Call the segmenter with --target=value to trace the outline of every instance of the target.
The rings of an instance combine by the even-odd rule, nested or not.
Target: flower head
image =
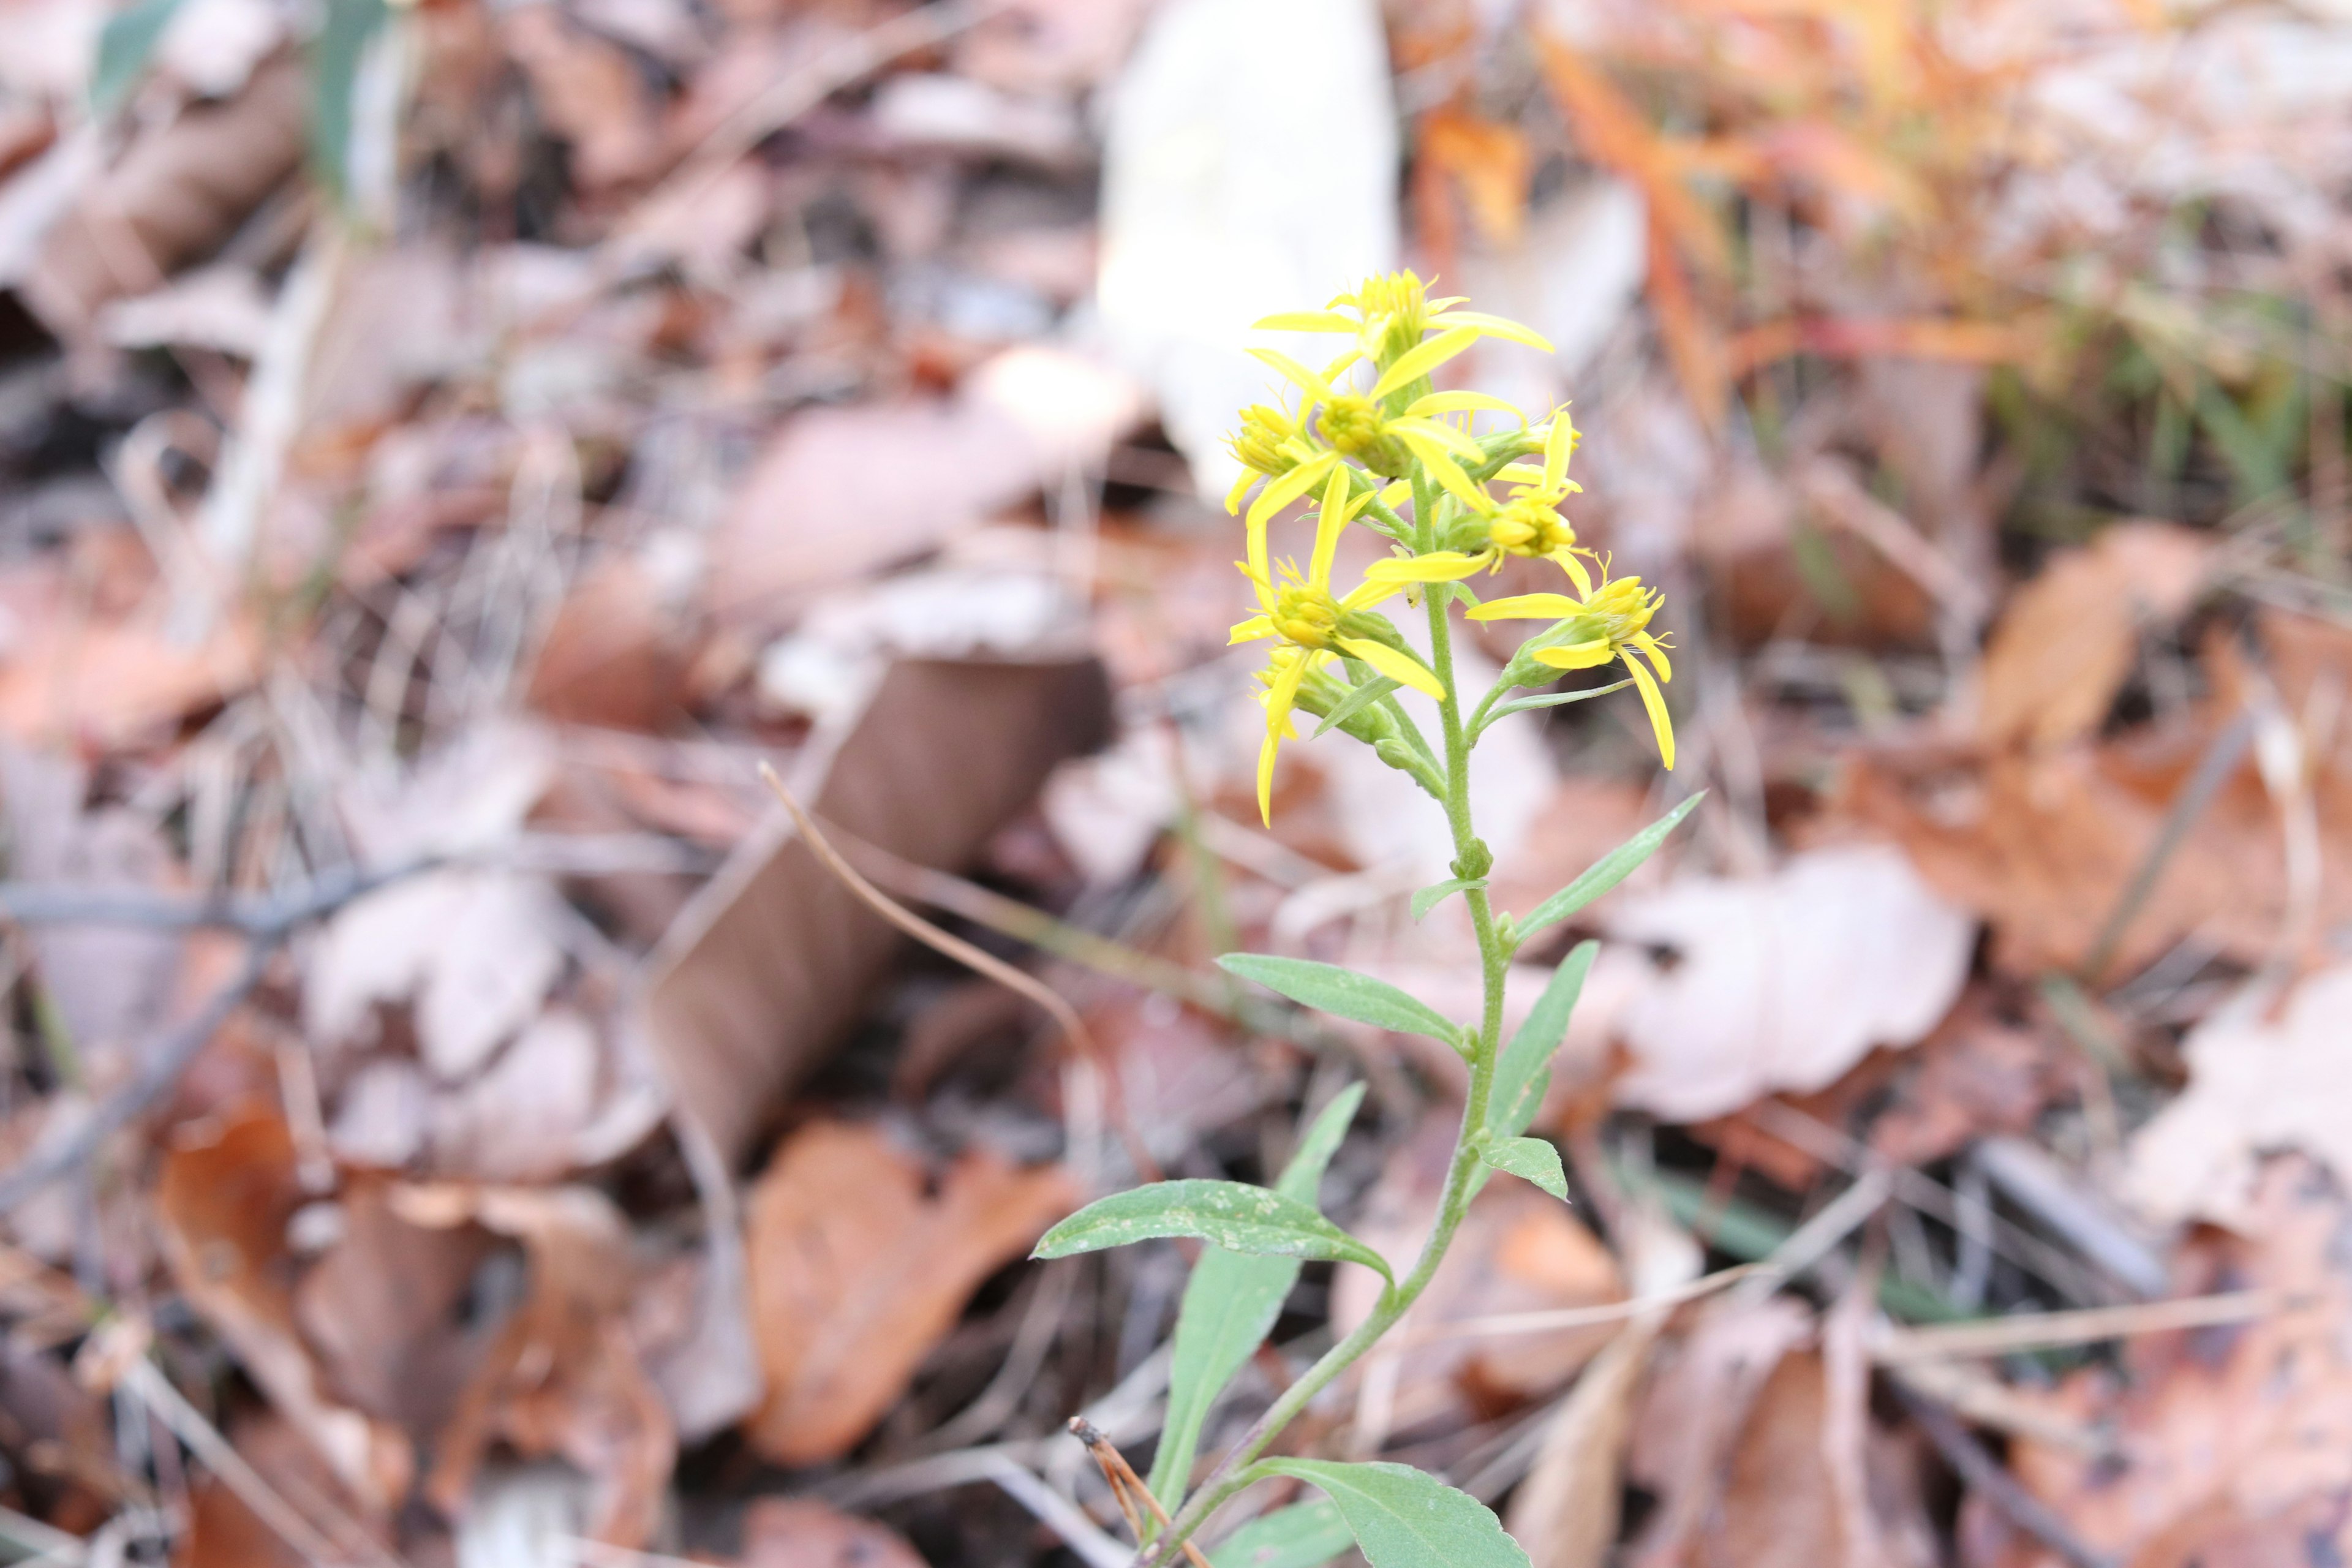
[[[1549,559],[1561,565],[1582,592],[1591,592],[1590,575],[1576,557],[1580,552],[1573,525],[1558,510],[1560,502],[1581,488],[1566,478],[1567,466],[1579,437],[1564,408],[1557,412],[1547,429],[1542,466],[1508,465],[1496,477],[1513,481],[1507,500],[1498,503],[1482,489],[1465,499],[1471,515],[1454,531],[1454,548],[1382,561],[1369,569],[1367,577],[1401,584],[1458,581],[1481,570],[1498,571],[1507,556]]]
[[[1583,595],[1534,594],[1490,601],[1467,612],[1473,619],[1550,619],[1558,623],[1527,656],[1540,665],[1561,670],[1592,668],[1620,660],[1643,697],[1665,767],[1673,769],[1675,742],[1659,684],[1672,679],[1665,645],[1646,628],[1663,602],[1663,595],[1632,576],[1602,581],[1597,587],[1580,580]],[[1570,567],[1581,580],[1581,567]]]
[[[1397,585],[1368,582],[1342,596],[1333,593],[1330,577],[1339,539],[1349,521],[1372,498],[1370,490],[1351,494],[1350,469],[1339,464],[1330,468],[1317,516],[1317,536],[1307,569],[1303,574],[1289,562],[1276,570],[1269,565],[1263,529],[1251,531],[1249,561],[1241,566],[1254,586],[1260,612],[1231,628],[1230,643],[1275,637],[1278,643],[1260,680],[1265,684],[1267,729],[1260,756],[1257,781],[1262,815],[1270,825],[1271,783],[1279,741],[1293,732],[1289,718],[1303,682],[1336,653],[1359,660],[1380,675],[1442,699],[1444,689],[1432,672],[1402,647],[1393,628],[1371,608],[1398,591]]]

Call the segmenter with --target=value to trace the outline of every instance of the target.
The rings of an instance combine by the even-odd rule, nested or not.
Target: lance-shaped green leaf
[[[1489,1168],[1521,1177],[1564,1202],[1569,1196],[1564,1169],[1558,1150],[1549,1142],[1539,1138],[1517,1136],[1498,1140],[1481,1152],[1481,1159]]]
[[[1582,985],[1598,952],[1599,943],[1589,941],[1575,947],[1555,970],[1544,992],[1498,1058],[1489,1101],[1488,1125],[1498,1137],[1524,1132],[1539,1105],[1548,1079],[1547,1063],[1562,1042]]]
[[[1544,901],[1517,927],[1521,940],[1573,914],[1618,885],[1644,861],[1705,796],[1705,791],[1696,794],[1595,863],[1569,886]]]
[[[1411,902],[1411,917],[1417,922],[1440,902],[1455,893],[1472,889],[1485,889],[1488,880],[1482,877],[1474,879],[1453,879],[1418,889],[1412,896]]]
[[[1391,984],[1332,964],[1263,954],[1235,953],[1222,956],[1216,961],[1231,973],[1255,982],[1314,1009],[1400,1032],[1422,1034],[1457,1045],[1462,1030],[1429,1006]]]
[[[321,24],[310,42],[311,110],[311,165],[331,190],[341,196],[348,186],[357,109],[358,80],[368,47],[391,14],[387,0],[325,0]]]
[[[1285,1475],[1304,1480],[1322,1489],[1338,1508],[1371,1568],[1530,1568],[1529,1558],[1504,1530],[1494,1513],[1475,1499],[1412,1467],[1391,1463],[1345,1463],[1280,1458],[1253,1466],[1252,1473]]]
[[[1354,1545],[1354,1534],[1336,1506],[1328,1500],[1297,1503],[1268,1512],[1237,1529],[1207,1554],[1213,1568],[1318,1568]]]
[[[1368,665],[1343,699],[1325,716],[1314,732],[1319,735],[1345,722],[1348,719],[1401,688],[1400,682],[1370,671]]]
[[[1174,1331],[1168,1410],[1148,1485],[1171,1513],[1179,1507],[1192,1470],[1200,1432],[1218,1396],[1272,1329],[1302,1267],[1300,1258],[1282,1256],[1246,1256],[1213,1245],[1204,1247],[1186,1286]],[[1309,1207],[1315,1204],[1320,1180],[1364,1097],[1364,1085],[1355,1084],[1335,1096],[1308,1127],[1274,1191]]]
[[[1233,1182],[1189,1179],[1152,1184],[1099,1199],[1048,1230],[1030,1255],[1036,1258],[1053,1258],[1156,1238],[1188,1237],[1211,1241],[1234,1252],[1359,1263],[1375,1269],[1392,1283],[1394,1278],[1381,1255],[1328,1221],[1309,1205],[1270,1189]]]

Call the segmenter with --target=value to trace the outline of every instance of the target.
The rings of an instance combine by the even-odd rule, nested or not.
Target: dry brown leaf
[[[933,1196],[925,1196],[925,1173],[876,1128],[819,1121],[792,1136],[751,1191],[747,1206],[747,1244],[754,1328],[769,1387],[764,1404],[749,1422],[751,1440],[764,1456],[797,1466],[839,1458],[854,1447],[903,1391],[925,1355],[950,1328],[969,1295],[988,1275],[1020,1254],[1076,1201],[1066,1178],[1055,1168],[1024,1172],[984,1152],[968,1152],[949,1168]]]
[[[1857,846],[1801,853],[1770,878],[1747,880],[1689,878],[1619,904],[1606,924],[1609,935],[1655,955],[1654,974],[1616,1014],[1617,1027],[1633,1054],[1633,1066],[1614,1088],[1618,1100],[1678,1121],[1719,1115],[1776,1089],[1820,1089],[1845,1072],[1874,1045],[1908,1046],[1930,1031],[1958,996],[1972,953],[1973,922],[1930,890],[1900,853],[1881,846]]]
[[[184,1294],[227,1345],[278,1412],[302,1434],[356,1499],[376,1514],[390,1511],[406,1494],[415,1465],[410,1446],[396,1427],[335,1401],[324,1391],[320,1372],[299,1335],[286,1249],[287,1225],[307,1196],[298,1181],[296,1147],[285,1123],[270,1111],[249,1108],[241,1113],[187,1128],[165,1160],[153,1198],[163,1251]]]
[[[175,1568],[310,1568],[311,1560],[292,1546],[249,1508],[233,1487],[206,1473],[190,1489],[187,1532],[176,1545],[172,1561]],[[290,1422],[264,1411],[237,1420],[227,1434],[237,1453],[281,1496],[291,1501],[334,1491],[334,1480]]]
[[[2180,1048],[2190,1077],[2188,1088],[2134,1136],[2126,1191],[2139,1208],[2166,1222],[2200,1216],[2231,1224],[2254,1194],[2261,1153],[2291,1147],[2319,1160],[2344,1179],[2352,1179],[2352,1076],[2347,1073],[2347,1046],[2352,1031],[2352,965],[2340,965],[2305,979],[2282,995],[2264,988],[2233,997],[2191,1031]]]
[[[789,420],[754,462],[711,544],[710,604],[728,620],[770,625],[786,616],[814,594],[925,552],[1102,451],[1140,416],[1141,399],[1133,384],[1097,363],[1063,351],[1023,346],[977,367],[956,400],[811,409]]]
[[[664,156],[660,126],[647,90],[646,74],[626,48],[572,20],[564,8],[549,3],[517,5],[499,14],[499,29],[506,49],[529,80],[537,113],[569,149],[572,177],[592,190],[654,174]]]
[[[533,707],[559,721],[626,730],[660,731],[683,712],[684,683],[691,650],[682,634],[679,618],[664,602],[660,587],[638,563],[627,557],[610,557],[583,574],[556,613],[531,672],[528,698]]]
[[[1662,1315],[1632,1321],[1591,1361],[1548,1427],[1528,1476],[1514,1492],[1506,1522],[1507,1530],[1528,1553],[1534,1568],[1602,1568],[1616,1543],[1623,1490],[1622,1462],[1631,1427],[1633,1397],[1664,1321]]]
[[[1694,1329],[1665,1354],[1636,1408],[1628,1474],[1659,1496],[1657,1508],[1625,1559],[1632,1568],[1674,1568],[1717,1506],[1725,1484],[1725,1468],[1759,1393],[1783,1360],[1810,1336],[1811,1326],[1803,1306],[1783,1296],[1750,1303],[1733,1299],[1705,1309]]]
[[[1612,1339],[1614,1324],[1487,1337],[1447,1333],[1450,1326],[1491,1315],[1599,1305],[1622,1300],[1627,1292],[1616,1261],[1566,1205],[1523,1181],[1498,1175],[1475,1198],[1440,1270],[1395,1338],[1366,1358],[1359,1426],[1400,1434],[1451,1419],[1496,1412],[1558,1391]],[[1459,1119],[1452,1111],[1433,1111],[1391,1158],[1351,1229],[1383,1256],[1402,1261],[1416,1255],[1427,1234]],[[1381,1284],[1369,1270],[1339,1270],[1333,1286],[1332,1320],[1337,1332],[1349,1332],[1370,1313]]]
[[[901,938],[841,885],[794,835],[780,811],[741,845],[680,915],[650,961],[646,1023],[678,1100],[731,1159],[742,1156],[779,1096],[814,1068],[865,1004],[865,993]],[[906,661],[893,667],[831,759],[813,803],[817,816],[908,861],[941,869],[960,866],[1031,798],[1055,763],[1098,745],[1108,723],[1101,672],[1092,662],[1034,665]]]
[[[2014,595],[1988,642],[1982,669],[1981,735],[1989,745],[2047,748],[2088,736],[2103,723],[2135,660],[2142,624],[2168,622],[2187,608],[2200,584],[2211,550],[2207,537],[2168,523],[2133,522],[2111,526],[2089,547],[2063,552]]]
[[[2352,1488],[2352,1360],[2343,1332],[2352,1298],[2339,1247],[2347,1215],[2337,1189],[2308,1163],[2291,1157],[2270,1163],[2239,1216],[2242,1237],[2207,1231],[2190,1243],[2179,1271],[2184,1291],[2268,1288],[2288,1299],[2273,1314],[2236,1326],[2141,1336],[2127,1342],[2121,1373],[2087,1367],[2047,1393],[2021,1387],[2017,1394],[2067,1421],[2107,1425],[2115,1434],[2114,1451],[2096,1455],[2023,1438],[2011,1446],[2011,1466],[2021,1483],[2057,1511],[2084,1543],[2135,1568],[2189,1568],[2195,1563],[2326,1563],[2352,1546],[2342,1500]],[[1996,1561],[2042,1563],[2048,1555],[2019,1545]],[[2262,1555],[2252,1549],[2265,1542],[2290,1547],[2284,1555]],[[2303,1535],[2287,1534],[2290,1522],[2307,1526]]]
[[[2183,723],[2100,747],[1994,757],[1979,771],[1858,756],[1848,757],[1832,815],[1864,830],[1892,835],[1940,892],[1981,915],[1994,928],[1996,961],[2019,974],[2079,968],[2210,742],[2211,729]],[[2126,975],[2193,933],[2242,962],[2261,962],[2278,940],[2286,908],[2277,812],[2250,763],[2233,773],[2171,855],[2117,943],[2108,972]],[[2328,773],[2316,782],[2323,844],[2331,862],[2352,839],[2352,786],[2342,773]],[[2319,889],[2323,930],[2352,914],[2352,879],[2326,875]]]
[[[432,1440],[446,1424],[479,1348],[465,1331],[461,1308],[478,1269],[494,1248],[490,1236],[477,1226],[424,1227],[399,1217],[383,1183],[359,1178],[346,1185],[340,1199],[341,1236],[302,1276],[293,1293],[296,1316],[334,1392],[373,1416],[395,1422],[420,1442]]]
[[[559,1456],[589,1478],[593,1492],[587,1534],[627,1550],[643,1547],[653,1534],[677,1457],[677,1440],[668,1411],[642,1363],[626,1314],[636,1278],[625,1223],[608,1199],[587,1187],[508,1188],[452,1185],[394,1188],[392,1212],[412,1224],[431,1228],[475,1226],[522,1241],[529,1261],[529,1292],[488,1345],[443,1433],[425,1494],[447,1516],[465,1510],[481,1466],[495,1444],[505,1443],[526,1457]]]
[[[270,192],[294,172],[303,153],[309,93],[299,60],[282,54],[255,71],[240,93],[222,103],[194,103],[173,120],[141,134],[115,164],[89,184],[47,237],[21,287],[25,301],[56,335],[77,338],[91,331],[95,310],[110,299],[151,291],[173,271],[217,247]]]
[[[744,1518],[742,1550],[737,1568],[925,1568],[923,1561],[898,1534],[876,1521],[844,1513],[816,1500],[762,1498],[752,1502]]]

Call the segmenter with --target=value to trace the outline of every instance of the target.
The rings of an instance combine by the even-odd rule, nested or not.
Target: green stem
[[[1473,887],[1465,893],[1476,933],[1485,981],[1481,1028],[1469,1061],[1470,1080],[1461,1125],[1431,1232],[1411,1272],[1385,1291],[1364,1322],[1327,1352],[1273,1404],[1179,1512],[1147,1557],[1152,1564],[1166,1563],[1216,1508],[1248,1482],[1244,1470],[1322,1389],[1359,1359],[1404,1316],[1433,1279],[1477,1190],[1480,1156],[1499,1044],[1508,954],[1484,889]],[[1445,757],[1445,807],[1458,860],[1467,862],[1484,855],[1474,830],[1469,798],[1469,751],[1455,682],[1446,605],[1451,595],[1436,589],[1425,595],[1431,638],[1431,668],[1445,691],[1439,710]],[[1428,497],[1416,494],[1416,513],[1427,516]]]

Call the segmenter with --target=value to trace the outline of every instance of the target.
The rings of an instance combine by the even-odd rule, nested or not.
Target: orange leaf
[[[1523,232],[1531,170],[1530,155],[1524,135],[1514,127],[1484,118],[1454,104],[1445,104],[1423,118],[1418,152],[1424,163],[1449,177],[1459,188],[1465,204],[1482,235],[1496,246],[1516,245]]]

